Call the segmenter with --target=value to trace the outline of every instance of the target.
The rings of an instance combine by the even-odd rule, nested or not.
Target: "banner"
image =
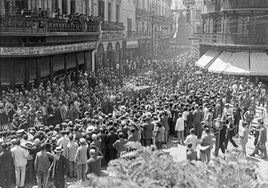
[[[0,47],[0,56],[43,56],[48,55],[65,53],[79,51],[83,51],[96,49],[97,45],[97,43],[93,42],[85,42],[87,43],[82,43],[66,45],[49,46],[35,47]]]

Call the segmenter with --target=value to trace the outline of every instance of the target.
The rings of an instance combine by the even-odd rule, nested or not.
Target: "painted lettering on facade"
[[[97,47],[97,43],[91,42],[86,42],[88,43],[83,43],[67,45],[50,46],[42,47],[0,47],[0,56],[23,56],[46,55],[63,53],[70,52],[88,50],[94,49]]]

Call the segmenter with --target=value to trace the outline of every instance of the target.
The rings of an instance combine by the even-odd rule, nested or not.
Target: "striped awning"
[[[208,71],[217,73],[221,73],[226,69],[228,65],[228,61],[229,61],[232,55],[232,53],[231,52],[227,52],[225,51],[221,53],[212,64],[208,67]]]
[[[267,53],[263,52],[254,52],[250,54],[250,74],[252,75],[267,76],[268,74],[268,58]]]
[[[215,50],[209,50],[194,64],[197,66],[203,68],[207,68],[210,64],[219,54],[219,52]]]
[[[232,53],[232,55],[228,62],[227,61],[228,66],[227,67],[223,72],[224,74],[239,75],[248,75],[250,74],[249,59],[249,52],[234,52],[236,53]]]

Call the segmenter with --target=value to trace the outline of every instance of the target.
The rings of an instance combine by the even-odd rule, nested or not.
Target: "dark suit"
[[[3,150],[5,151],[1,154],[0,155],[0,186],[4,188],[8,188],[11,187],[11,177],[13,162],[12,156],[10,151],[8,150]]]
[[[106,144],[107,142],[107,162],[109,162],[111,160],[116,159],[117,155],[117,151],[113,146],[113,144],[117,141],[115,140],[119,140],[118,139],[117,133],[116,135],[114,132],[112,132],[108,134],[107,137]]]
[[[54,169],[55,167],[55,172],[54,179],[53,179],[55,187],[58,188],[64,188],[65,186],[65,182],[64,175],[67,175],[69,170],[68,166],[68,162],[66,158],[62,155],[61,155],[58,161],[57,160],[55,164],[53,165],[55,165]]]

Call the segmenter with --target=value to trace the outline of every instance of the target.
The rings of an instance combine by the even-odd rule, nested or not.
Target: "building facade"
[[[175,33],[174,31],[173,39],[172,43],[176,46],[177,45],[184,45],[186,46],[191,45],[198,44],[198,38],[196,38],[195,33],[200,33],[201,31],[202,20],[201,17],[201,0],[195,0],[188,8],[186,5],[187,0],[173,0],[172,4],[172,8],[174,23]]]
[[[122,1],[122,10],[123,14],[122,14],[124,26],[125,26],[124,35],[126,39],[126,49],[125,58],[127,59],[131,59],[137,55],[138,55],[138,37],[136,34],[136,12],[135,1],[133,0],[124,0],[126,1]]]
[[[93,50],[97,48],[97,43],[100,33],[100,25],[98,20],[92,16],[92,11],[95,9],[90,8],[92,4],[86,3],[91,1],[53,0],[37,0],[33,1],[9,0],[4,1],[0,1],[0,80],[1,89],[7,87],[14,88],[22,84],[29,88],[30,83],[34,83],[37,85],[44,80],[51,80],[57,75],[66,74],[71,71],[77,74],[79,70],[88,71],[92,71],[94,67],[92,55]]]
[[[268,41],[268,24],[267,20],[268,2],[267,0],[202,0],[202,17],[203,21],[201,34],[199,35],[200,39],[200,55],[203,55],[201,59],[197,62],[197,65],[208,69],[209,71],[230,74],[261,75],[267,75],[268,71],[267,59]],[[207,56],[209,58],[205,60]]]
[[[168,49],[169,44],[169,40],[172,32],[172,21],[171,4],[171,0],[135,0],[136,10],[136,33],[139,37],[139,53],[142,54],[150,53],[155,54],[165,49]]]
[[[117,70],[120,68],[120,65],[124,58],[126,42],[125,43],[124,30],[125,28],[123,23],[122,14],[123,13],[122,8],[122,0],[99,0],[95,2],[97,2],[98,6],[98,14],[101,19],[101,32],[98,43],[97,48],[94,52],[95,61],[94,66],[95,64],[94,70],[97,72],[103,68],[107,68]]]

